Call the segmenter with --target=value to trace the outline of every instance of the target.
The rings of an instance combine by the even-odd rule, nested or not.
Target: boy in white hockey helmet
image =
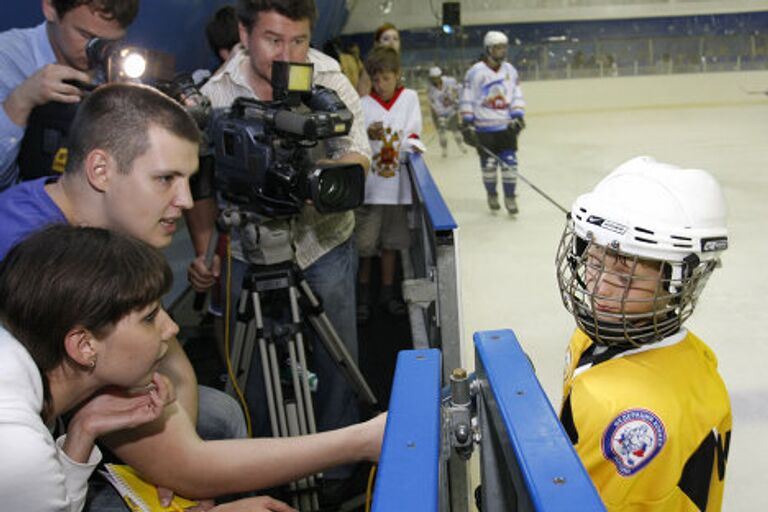
[[[483,40],[484,52],[482,60],[473,65],[466,73],[461,96],[460,111],[462,117],[465,142],[476,146],[480,159],[483,182],[486,190],[488,205],[492,211],[500,209],[497,191],[497,170],[500,162],[505,207],[510,214],[516,214],[518,210],[516,198],[517,164],[517,141],[520,131],[525,127],[524,116],[525,104],[516,69],[506,59],[509,41],[504,32],[488,31]]]
[[[458,105],[460,88],[455,78],[444,75],[439,66],[433,66],[428,71],[430,83],[427,91],[433,122],[437,131],[443,158],[447,157],[448,131],[452,131],[456,144],[463,154],[467,152],[458,126]]]
[[[732,421],[729,396],[718,371],[715,353],[682,325],[691,314],[708,277],[720,263],[720,255],[727,247],[726,210],[723,195],[717,181],[705,171],[680,168],[640,156],[621,165],[600,182],[593,191],[576,198],[557,253],[557,277],[564,305],[574,315],[577,326],[566,355],[561,421],[609,511],[720,511]]]

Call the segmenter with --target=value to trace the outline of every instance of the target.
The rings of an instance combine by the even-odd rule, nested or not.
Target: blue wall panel
[[[141,2],[139,15],[129,30],[127,40],[133,44],[174,54],[178,71],[190,71],[200,68],[215,68],[216,59],[208,47],[204,32],[205,24],[213,12],[218,8],[234,1],[218,0],[145,0]],[[40,1],[28,1],[13,0],[0,2],[0,32],[12,28],[24,28],[34,26],[43,21]],[[313,35],[313,44],[320,46],[327,39],[339,33],[347,16],[347,12],[344,0],[317,0],[319,17]]]

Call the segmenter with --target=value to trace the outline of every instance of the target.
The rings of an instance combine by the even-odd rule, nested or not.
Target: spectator
[[[370,283],[372,258],[378,254],[381,258],[381,288],[378,300],[390,314],[405,314],[406,308],[395,292],[394,281],[398,251],[407,249],[410,245],[410,234],[408,218],[408,205],[412,203],[410,178],[401,163],[408,152],[422,152],[426,147],[419,141],[422,124],[418,95],[414,90],[404,88],[400,82],[400,70],[399,53],[390,47],[380,46],[371,51],[366,60],[366,69],[373,82],[373,91],[361,100],[373,156],[372,169],[367,178],[365,190],[365,204],[356,211],[356,237],[361,258],[358,276],[358,321],[366,321],[370,315]]]
[[[400,38],[400,34],[396,27],[390,23],[383,23],[374,33],[374,48],[381,46],[386,46],[392,48],[399,53],[401,49]],[[371,80],[364,68],[362,73],[361,73],[357,88],[358,93],[361,97],[371,93]]]

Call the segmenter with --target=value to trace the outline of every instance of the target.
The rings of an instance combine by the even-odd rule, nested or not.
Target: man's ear
[[[248,44],[249,38],[249,32],[247,28],[240,22],[238,22],[238,27],[240,42],[245,50],[249,50]]]
[[[51,0],[42,0],[42,10],[46,21],[51,22],[59,22],[59,17],[55,7],[53,5]]]
[[[67,356],[82,366],[91,368],[95,366],[97,356],[95,339],[90,331],[80,326],[76,326],[66,333],[64,343]]]
[[[115,162],[109,153],[101,149],[93,149],[86,157],[84,164],[84,171],[90,185],[98,191],[103,192],[107,189],[112,172],[115,166]]]

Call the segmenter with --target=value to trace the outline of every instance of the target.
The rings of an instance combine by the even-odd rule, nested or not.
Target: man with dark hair
[[[237,15],[233,5],[227,5],[218,9],[213,15],[206,26],[206,35],[210,48],[222,63],[228,60],[234,46],[238,44],[240,40],[239,37]]]
[[[80,102],[83,92],[69,81],[89,82],[86,46],[90,38],[97,37],[116,40],[123,37],[127,29],[138,13],[139,0],[42,0],[42,8],[46,21],[35,27],[26,29],[13,29],[0,34],[0,101],[4,105],[0,112],[0,191],[15,183],[19,173],[17,158],[32,110],[36,107],[51,102],[70,104]]]
[[[0,194],[0,260],[14,243],[49,224],[62,223],[108,228],[127,233],[161,249],[169,244],[183,211],[193,206],[188,180],[198,167],[199,133],[195,121],[179,104],[149,86],[115,83],[99,87],[84,100],[73,123],[68,166],[62,177],[45,177],[19,184]],[[337,464],[378,457],[384,422],[383,417],[320,436],[295,438],[289,442],[255,439],[236,439],[207,442],[200,435],[232,438],[246,436],[242,413],[236,402],[222,393],[198,385],[191,365],[177,339],[172,339],[160,370],[174,385],[177,401],[166,409],[161,419],[138,428],[115,433],[104,440],[116,455],[142,473],[149,481],[193,498],[206,498],[279,485]],[[221,423],[205,426],[198,417],[198,410],[208,421],[217,420]],[[91,510],[105,511],[101,503],[91,502]]]
[[[314,64],[313,83],[336,91],[355,118],[349,135],[325,140],[325,158],[338,162],[357,163],[367,169],[370,164],[370,150],[364,128],[362,112],[358,96],[336,61],[309,46],[312,26],[317,16],[315,0],[240,0],[237,5],[240,39],[243,47],[237,49],[223,68],[206,83],[202,90],[215,107],[228,107],[237,97],[244,96],[264,101],[273,101],[272,64],[276,60]],[[354,216],[352,212],[321,214],[311,205],[305,205],[300,214],[293,220],[265,220],[260,227],[268,232],[289,231],[296,262],[303,271],[309,285],[326,306],[327,315],[355,361],[358,351],[355,306],[355,281],[357,257],[353,238]],[[327,430],[358,422],[358,406],[350,385],[319,340],[315,344],[310,365],[318,375],[319,386],[315,402],[318,430]],[[205,263],[205,251],[215,223],[212,215],[202,225],[189,223],[198,258],[190,265],[190,281],[197,290],[205,290],[214,285],[218,272],[217,264],[211,272]],[[246,392],[256,435],[271,432],[259,357],[253,357]],[[241,250],[238,231],[233,230],[230,304],[236,303],[248,262]],[[196,208],[216,212],[213,198],[196,202]],[[350,475],[349,470],[325,474],[327,478],[340,480]]]

